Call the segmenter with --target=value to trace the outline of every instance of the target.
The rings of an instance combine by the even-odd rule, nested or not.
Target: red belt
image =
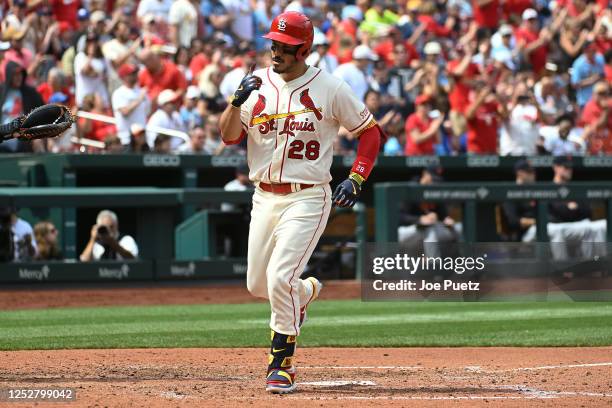
[[[287,194],[299,191],[310,188],[314,186],[314,184],[287,183],[273,184],[268,184],[260,181],[259,186],[262,190],[276,194]],[[295,186],[295,190],[292,189],[292,185]]]

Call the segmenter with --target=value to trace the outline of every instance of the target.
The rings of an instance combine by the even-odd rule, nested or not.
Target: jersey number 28
[[[320,147],[320,143],[314,139],[310,141],[305,144],[303,140],[295,140],[290,143],[290,148],[288,153],[288,157],[292,159],[302,159],[305,157],[309,160],[314,160],[318,159],[319,155]]]

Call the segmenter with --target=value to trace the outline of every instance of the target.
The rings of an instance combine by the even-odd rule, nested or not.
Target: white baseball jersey
[[[373,117],[362,101],[358,100],[348,85],[340,79],[318,68],[309,67],[304,75],[291,81],[286,82],[270,68],[256,70],[254,74],[262,79],[262,87],[257,91],[253,91],[247,100],[241,107],[241,119],[243,130],[248,134],[248,163],[250,170],[249,178],[254,182],[283,183],[325,184],[331,181],[330,169],[333,158],[333,143],[341,125],[353,133],[358,133],[368,125]]]

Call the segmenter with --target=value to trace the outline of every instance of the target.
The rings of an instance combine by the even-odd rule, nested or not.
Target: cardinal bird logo
[[[259,94],[259,97],[253,108],[250,126],[253,126],[253,119],[261,114],[265,108],[266,104],[266,100],[264,96],[265,95]]]
[[[305,107],[312,110],[318,120],[321,121],[322,119],[322,115],[319,109],[316,108],[314,103],[308,93],[310,89],[304,89],[300,94],[300,103]]]
[[[286,134],[290,136],[295,136],[295,131],[306,132],[316,132],[314,122],[307,117],[302,120],[296,120],[296,117],[312,112],[320,122],[323,118],[321,111],[323,108],[316,108],[314,102],[308,94],[308,88],[300,93],[300,102],[304,107],[304,109],[293,111],[270,114],[263,113],[266,101],[263,95],[259,95],[259,99],[254,106],[250,122],[248,127],[258,126],[259,133],[263,135],[275,130],[280,130],[279,135]],[[284,118],[283,129],[281,130],[277,128],[277,122]]]

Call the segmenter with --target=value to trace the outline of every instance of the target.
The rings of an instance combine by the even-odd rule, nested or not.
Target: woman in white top
[[[102,54],[101,48],[96,35],[88,34],[84,51],[77,54],[74,61],[75,75],[75,95],[77,105],[81,105],[84,97],[88,94],[98,94],[102,100],[105,107],[109,107],[109,96],[107,88],[107,82],[108,66]]]

